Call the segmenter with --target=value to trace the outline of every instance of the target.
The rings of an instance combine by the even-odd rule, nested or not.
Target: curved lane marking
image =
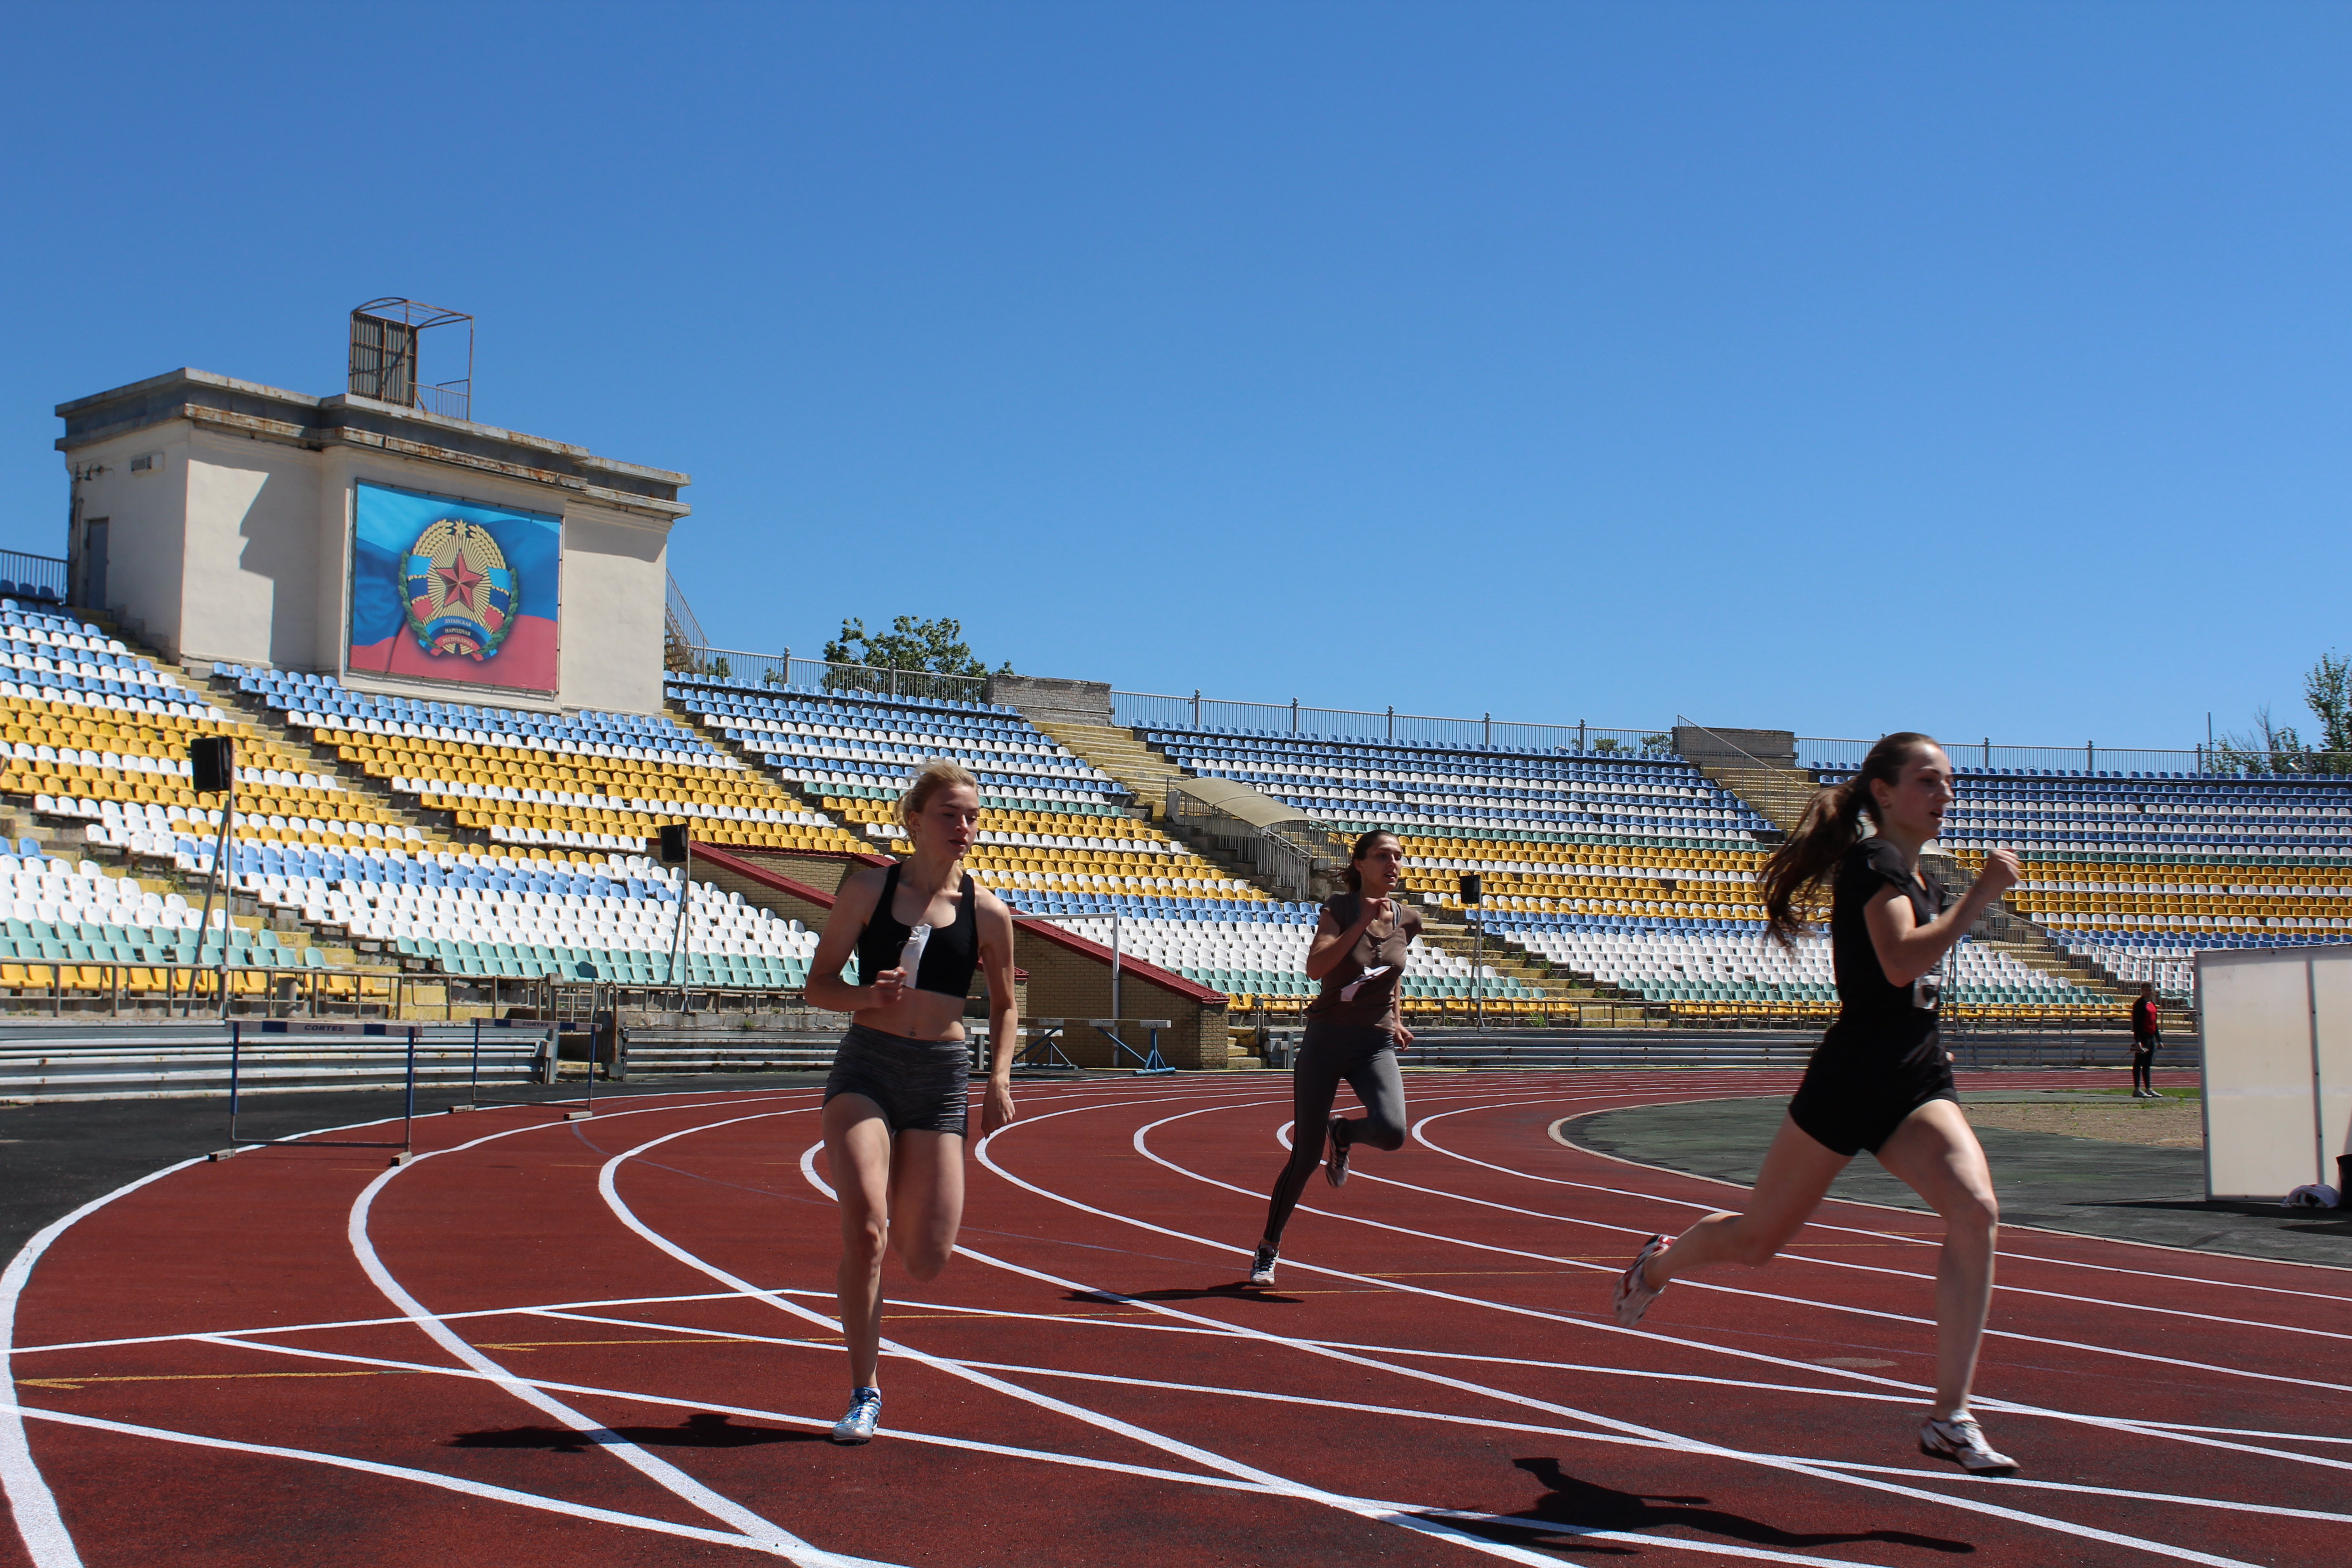
[[[1526,1395],[1350,1354],[1242,1324],[1235,1330],[1252,1338],[1403,1377],[1443,1385],[1593,1425],[1603,1429],[1655,1439],[1689,1453],[1710,1456],[1994,1517],[2052,1532],[2100,1541],[2179,1560],[2219,1565],[2239,1561],[1974,1500],[1948,1496],[1849,1472],[1841,1472],[1725,1447]],[[1052,1202],[1125,1224],[1190,1240],[1220,1251],[1243,1252],[1248,1250],[1169,1229],[1051,1192],[1010,1173],[994,1160],[992,1147],[999,1136],[1024,1126],[1016,1122],[982,1141],[977,1152],[984,1164],[1003,1178]],[[1213,1321],[1159,1302],[1139,1300],[1117,1292],[1084,1286],[1002,1260],[984,1258],[1001,1268],[1069,1289],[1092,1289],[1097,1296],[1197,1323]],[[1556,1316],[1416,1287],[1405,1287],[1308,1265],[1309,1271],[1560,1321]],[[1133,1142],[1149,1154],[1143,1139],[1153,1128],[1193,1113],[1180,1113],[1137,1130]]]

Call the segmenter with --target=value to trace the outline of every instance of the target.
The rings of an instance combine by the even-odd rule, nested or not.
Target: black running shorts
[[[853,1023],[841,1040],[824,1090],[826,1103],[840,1094],[857,1094],[876,1103],[893,1134],[911,1131],[966,1135],[971,1047],[967,1041],[928,1041],[907,1038]]]

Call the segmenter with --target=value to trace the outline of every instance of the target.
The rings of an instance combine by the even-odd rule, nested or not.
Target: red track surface
[[[1107,1081],[1026,1090],[1022,1120],[975,1157],[962,1258],[929,1287],[892,1272],[884,1437],[861,1449],[821,1440],[845,1401],[845,1369],[826,1317],[836,1245],[812,1090],[630,1099],[577,1125],[523,1109],[420,1122],[421,1159],[395,1172],[368,1151],[289,1146],[173,1170],[57,1231],[21,1287],[10,1349],[25,1440],[0,1409],[0,1459],[19,1531],[0,1533],[0,1563],[67,1564],[709,1563],[771,1552],[799,1563],[1336,1564],[1656,1559],[1900,1563],[2344,1563],[2352,1544],[2352,1275],[2010,1230],[1978,1394],[1989,1431],[2025,1466],[2017,1481],[1970,1480],[1914,1451],[1931,1349],[1932,1220],[1836,1204],[1768,1269],[1676,1285],[1636,1333],[1607,1321],[1611,1279],[1641,1237],[1725,1202],[1725,1187],[1564,1149],[1546,1134],[1557,1119],[1610,1106],[1788,1091],[1788,1073],[1433,1075],[1408,1079],[1417,1137],[1397,1154],[1363,1153],[1347,1190],[1309,1189],[1274,1291],[1236,1289],[1279,1160],[1288,1084],[1276,1077]]]

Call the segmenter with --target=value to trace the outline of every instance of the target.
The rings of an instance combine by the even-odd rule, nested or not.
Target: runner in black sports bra
[[[844,1255],[837,1284],[852,1384],[851,1408],[832,1432],[835,1442],[863,1444],[876,1433],[881,1402],[877,1374],[884,1256],[894,1252],[919,1282],[935,1278],[951,1255],[961,1222],[971,1050],[961,1020],[974,972],[987,974],[992,1056],[982,1121],[991,1132],[1013,1119],[1009,1072],[1018,1044],[1011,911],[962,869],[961,859],[977,837],[981,796],[971,775],[951,763],[938,760],[923,767],[899,803],[913,852],[887,868],[857,870],[844,883],[814,956],[805,993],[811,1004],[852,1015],[825,1088],[823,1123],[828,1169],[842,1215]],[[854,951],[860,982],[842,977]]]

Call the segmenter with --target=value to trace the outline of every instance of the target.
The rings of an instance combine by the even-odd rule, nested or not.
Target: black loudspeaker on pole
[[[1477,873],[1465,873],[1459,877],[1459,890],[1461,900],[1466,905],[1476,905],[1482,903],[1483,894],[1481,875]]]
[[[659,858],[664,864],[676,865],[685,862],[688,857],[688,828],[683,824],[663,825],[659,830]]]
[[[190,742],[189,749],[193,790],[199,794],[220,794],[227,791],[234,766],[234,741],[226,735],[200,736]]]

